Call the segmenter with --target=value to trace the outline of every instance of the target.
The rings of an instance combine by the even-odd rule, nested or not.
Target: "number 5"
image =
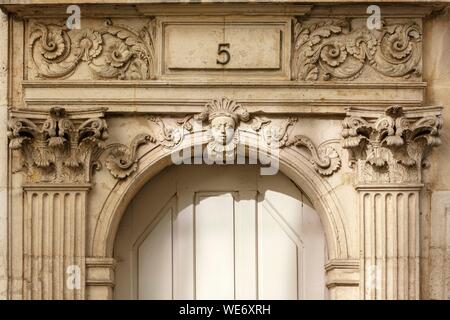
[[[228,43],[222,43],[218,45],[218,55],[225,55],[225,59],[223,60],[217,59],[217,64],[225,65],[229,63],[231,58],[230,54],[228,50],[230,48],[230,44]]]

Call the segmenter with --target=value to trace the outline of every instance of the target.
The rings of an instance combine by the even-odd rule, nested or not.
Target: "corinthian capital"
[[[90,183],[92,168],[100,169],[102,165],[99,158],[106,153],[105,166],[116,179],[125,179],[137,170],[138,164],[137,149],[144,144],[157,141],[149,134],[145,133],[139,134],[127,145],[120,143],[105,144],[108,137],[107,126],[105,115],[106,109],[99,109],[68,111],[62,108],[53,108],[48,112],[21,109],[12,111],[8,126],[9,148],[18,151],[15,172],[21,171],[25,173],[28,183]]]
[[[62,108],[53,108],[48,112],[40,112],[29,110],[13,110],[8,126],[8,136],[10,140],[10,149],[20,151],[19,161],[21,166],[16,171],[22,170],[26,173],[28,182],[88,182],[92,163],[93,154],[100,149],[104,148],[104,141],[108,138],[107,125],[104,119],[104,109],[98,109],[74,113],[68,112]]]
[[[441,108],[435,107],[411,108],[406,110],[396,105],[388,108],[383,113],[372,110],[349,109],[343,123],[343,148],[350,150],[350,160],[357,164],[358,178],[358,183],[421,183],[421,167],[426,164],[426,157],[432,148],[440,144],[440,131],[442,127]]]

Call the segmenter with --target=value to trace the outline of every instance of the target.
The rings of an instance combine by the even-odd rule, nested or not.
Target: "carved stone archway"
[[[83,285],[76,298],[112,299],[114,276],[113,244],[120,220],[129,203],[146,182],[167,166],[195,158],[211,154],[214,161],[245,164],[245,157],[267,164],[275,162],[280,170],[306,192],[321,218],[328,246],[329,260],[326,266],[328,287],[333,298],[419,298],[419,249],[418,245],[421,179],[422,166],[426,164],[426,154],[440,142],[439,134],[442,124],[439,108],[404,109],[395,105],[382,112],[350,109],[342,124],[342,147],[350,150],[349,162],[355,169],[355,189],[340,197],[336,194],[337,186],[330,183],[332,175],[342,181],[341,154],[336,149],[340,142],[322,144],[318,147],[306,135],[292,134],[298,118],[286,117],[270,119],[249,113],[243,106],[227,98],[219,98],[207,103],[202,113],[178,119],[151,116],[148,122],[154,124],[144,133],[136,135],[129,146],[117,143],[106,144],[108,123],[104,118],[104,110],[91,110],[80,117],[61,108],[54,108],[47,114],[38,111],[33,118],[25,118],[16,110],[9,124],[10,147],[21,155],[18,159],[25,174],[24,199],[27,226],[32,232],[25,238],[25,252],[32,252],[25,258],[25,267],[31,280],[31,288],[25,291],[31,297],[43,294],[42,287],[34,285],[40,265],[46,263],[42,255],[52,256],[52,267],[65,268],[75,265],[82,265]],[[101,203],[98,215],[92,229],[86,231],[88,193],[91,186],[91,171],[103,162],[116,181]],[[75,246],[54,247],[47,242],[41,230],[47,222],[56,231],[62,232],[64,241]],[[349,201],[353,195],[359,206],[356,217],[359,221],[359,231],[349,229],[349,213],[343,210],[342,201]],[[61,284],[62,279],[48,279],[44,281],[49,285]],[[386,279],[393,277],[396,286],[390,285]],[[234,128],[229,132],[224,132],[225,125]],[[362,253],[359,257],[354,253],[357,247]],[[44,243],[43,247],[36,247],[35,243]],[[64,295],[74,294],[65,290]]]
[[[327,267],[329,275],[327,284],[331,290],[331,295],[337,297],[340,293],[334,291],[341,286],[353,288],[358,288],[358,261],[348,255],[348,236],[349,230],[346,230],[342,215],[343,211],[339,201],[331,186],[327,182],[315,169],[309,158],[299,152],[295,146],[291,146],[280,152],[280,170],[306,192],[320,216],[324,228],[328,246],[329,260]],[[110,263],[108,266],[102,265],[101,268],[105,275],[112,276],[113,263],[112,258],[115,235],[122,216],[131,200],[140,190],[143,185],[166,167],[172,165],[171,156],[172,150],[157,147],[144,154],[139,160],[139,168],[133,176],[128,179],[117,183],[104,203],[97,223],[92,242],[92,247],[88,249],[88,256],[97,257],[92,260],[87,260],[88,274],[89,268],[96,269],[101,257]],[[251,152],[261,147],[257,142],[257,135],[253,132],[242,131],[242,135],[249,139],[243,139],[248,142],[243,146]],[[194,140],[201,141],[201,133],[194,133],[185,137],[187,142],[180,148],[194,148],[190,141]],[[106,277],[104,289],[104,297],[111,297],[111,284]],[[95,290],[99,290],[98,283],[93,283]],[[90,283],[88,278],[87,289],[89,294]],[[343,271],[349,274],[335,274]],[[264,151],[270,154],[270,148]]]

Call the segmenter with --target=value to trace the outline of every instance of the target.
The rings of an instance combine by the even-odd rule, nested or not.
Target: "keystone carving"
[[[224,97],[222,98],[213,100],[207,103],[203,112],[195,116],[195,119],[202,122],[206,122],[211,126],[209,141],[207,147],[209,155],[214,158],[219,154],[225,153],[228,157],[234,155],[236,148],[239,143],[239,132],[238,128],[241,122],[248,122],[250,119],[250,114],[241,104]]]
[[[426,158],[431,149],[441,143],[440,132],[442,125],[441,110],[423,111],[418,115],[413,112],[407,112],[402,107],[395,105],[386,109],[384,113],[376,117],[372,115],[360,115],[357,111],[350,109],[343,123],[343,148],[350,150],[350,158],[352,162],[357,164],[358,178],[358,183],[421,183],[421,167],[427,165]]]
[[[366,66],[387,77],[400,78],[417,77],[421,75],[421,44],[422,36],[420,26],[413,22],[405,23],[386,24],[379,30],[370,30],[365,27],[352,29],[350,21],[345,20],[326,20],[322,21],[296,21],[294,29],[294,51],[292,72],[295,80],[302,81],[333,80],[352,80],[359,77]]]

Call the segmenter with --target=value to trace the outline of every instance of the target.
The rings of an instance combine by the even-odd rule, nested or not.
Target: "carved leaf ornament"
[[[108,134],[106,120],[101,117],[97,117],[80,120],[72,119],[63,108],[51,108],[46,120],[42,124],[34,119],[12,117],[8,125],[9,148],[20,151],[22,166],[19,170],[24,170],[30,183],[44,182],[67,183],[90,181],[91,168],[100,169],[101,165],[99,159],[102,154],[106,152],[106,167],[115,178],[124,179],[137,170],[137,149],[142,145],[151,142],[155,143],[156,139],[148,134],[139,134],[132,141],[129,146],[120,143],[106,144]]]
[[[396,24],[383,26],[381,30],[370,30],[364,27],[353,29],[347,20],[327,20],[318,22],[295,22],[294,31],[293,78],[300,81],[335,80],[352,80],[360,76],[367,64],[375,71],[387,77],[407,77],[421,75],[421,31],[419,26],[415,23]]]
[[[406,116],[402,107],[395,105],[386,109],[384,114],[375,119],[366,119],[360,116],[354,116],[350,114],[343,120],[343,148],[351,150],[351,158],[359,162],[364,168],[365,173],[359,178],[364,181],[369,180],[375,175],[385,171],[385,182],[402,182],[406,179],[415,179],[420,183],[420,169],[425,164],[425,158],[432,148],[441,144],[440,133],[443,121],[441,117],[436,115],[426,115],[417,119]],[[364,176],[369,173],[370,177]]]
[[[69,30],[64,26],[51,24],[47,25],[35,22],[31,27],[30,35],[31,57],[41,78],[63,78],[71,75],[82,62],[87,64],[95,76],[100,79],[135,80],[142,80],[153,79],[155,72],[155,41],[156,33],[155,20],[153,19],[137,33],[128,26],[116,25],[110,20],[106,20],[105,27],[96,30],[89,29]]]
[[[10,149],[22,151],[22,164],[27,170],[28,175],[32,181],[53,181],[57,182],[70,181],[81,181],[88,180],[88,169],[84,164],[91,163],[91,156],[94,151],[105,148],[104,142],[108,137],[106,121],[101,118],[93,118],[85,120],[79,125],[67,117],[65,109],[61,108],[52,108],[47,118],[42,125],[25,118],[12,118],[8,124],[8,136],[10,140]]]

